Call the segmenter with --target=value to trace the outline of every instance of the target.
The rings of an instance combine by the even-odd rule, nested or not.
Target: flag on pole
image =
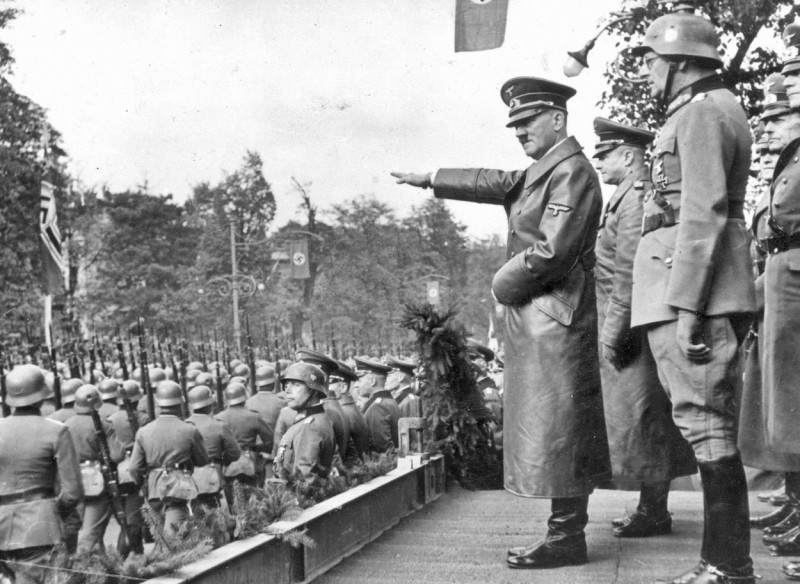
[[[45,295],[57,294],[64,291],[64,276],[66,272],[62,252],[62,242],[57,220],[55,193],[53,185],[44,179],[41,183],[40,198],[40,246],[42,254],[42,282]]]
[[[308,242],[305,238],[301,240],[294,240],[290,242],[290,253],[289,257],[291,264],[291,278],[298,279],[306,279],[310,278],[310,273],[308,247]]]
[[[493,49],[503,45],[507,18],[508,0],[456,0],[455,33],[455,52],[477,51]]]

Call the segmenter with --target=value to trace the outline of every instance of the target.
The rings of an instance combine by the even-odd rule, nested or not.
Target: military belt
[[[5,495],[0,495],[0,506],[38,500],[48,499],[56,497],[54,491],[50,488],[35,488],[23,492]]]
[[[761,239],[760,244],[767,252],[772,255],[792,249],[800,248],[800,233],[797,234]]]
[[[642,220],[642,235],[643,235],[661,228],[674,226],[680,222],[680,208],[674,208],[667,200],[662,198],[658,204],[663,210],[662,212],[653,214],[644,214]],[[728,219],[744,219],[743,202],[729,202],[728,211]]]
[[[155,471],[159,470],[167,472],[176,470],[179,471],[190,471],[190,466],[187,464],[174,464],[170,465],[152,466],[148,467],[148,471]]]

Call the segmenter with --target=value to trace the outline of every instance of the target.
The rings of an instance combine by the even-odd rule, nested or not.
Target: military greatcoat
[[[609,200],[602,218],[596,248],[597,264],[595,268],[600,343],[615,348],[629,361],[620,372],[601,354],[600,363],[604,407],[614,477],[652,482],[669,480],[697,472],[693,449],[683,437],[672,419],[671,403],[659,380],[656,365],[643,332],[630,326],[633,261],[641,235],[643,194],[651,189],[643,167],[640,172],[627,175]]]
[[[505,488],[514,494],[536,497],[582,497],[610,478],[610,465],[600,382],[597,347],[597,316],[593,273],[595,240],[603,201],[597,175],[576,140],[571,137],[561,142],[525,171],[469,170],[439,169],[431,182],[437,197],[504,206],[508,217],[507,262],[494,277],[493,291],[498,300],[507,306],[505,320],[507,344],[505,356],[504,433]]]
[[[317,404],[298,414],[295,422],[282,437],[277,450],[274,466],[276,476],[287,479],[298,473],[308,481],[312,480],[316,477],[327,477],[331,469],[336,448],[333,427],[321,404]]]
[[[394,448],[399,448],[398,427],[400,412],[399,407],[389,391],[384,389],[372,392],[369,399],[363,406],[363,416],[368,428],[369,442],[368,451],[380,453],[386,452]]]
[[[800,247],[775,253],[775,246],[770,246],[765,269],[765,297],[763,363],[763,394],[764,419],[769,447],[777,453],[800,454],[800,425],[797,420],[800,409],[800,346],[797,335],[800,328]],[[774,224],[788,237],[800,238],[800,139],[795,139],[783,149],[776,165],[770,203],[770,212]],[[774,230],[767,229],[768,233],[758,236],[767,238],[779,236]],[[785,468],[793,472],[800,468]]]

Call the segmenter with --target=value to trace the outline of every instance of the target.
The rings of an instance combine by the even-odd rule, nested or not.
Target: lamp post
[[[630,12],[616,13],[611,20],[604,24],[590,40],[578,51],[569,51],[567,59],[562,69],[566,77],[574,77],[580,74],[584,69],[589,67],[588,62],[588,54],[594,47],[597,40],[603,32],[615,24],[633,18],[637,13],[633,11]]]

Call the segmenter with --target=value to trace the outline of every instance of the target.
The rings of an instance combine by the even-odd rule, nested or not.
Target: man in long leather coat
[[[720,41],[710,20],[691,14],[669,14],[656,19],[647,30],[643,44],[634,51],[642,57],[641,75],[647,79],[652,97],[666,106],[667,120],[656,138],[651,169],[652,192],[645,196],[643,234],[634,262],[632,325],[645,327],[662,384],[671,396],[675,422],[694,449],[702,480],[704,495],[704,534],[698,565],[670,582],[684,584],[736,582],[747,584],[755,582],[750,554],[749,514],[746,479],[736,441],[736,414],[735,399],[741,379],[739,350],[756,305],[743,208],[750,165],[752,137],[745,113],[738,99],[725,87],[716,71],[723,65],[717,49]]]
[[[600,364],[604,406],[614,478],[640,481],[640,500],[635,513],[614,521],[616,537],[643,537],[670,533],[672,520],[666,504],[672,478],[693,474],[696,470],[693,451],[672,420],[670,401],[659,381],[657,369],[643,331],[630,327],[633,260],[641,235],[643,197],[650,185],[644,160],[645,150],[653,140],[654,133],[601,118],[595,118],[594,128],[598,138],[594,158],[603,182],[618,186],[605,207],[598,235],[595,272],[598,308],[598,325],[601,357]]]
[[[507,261],[494,277],[492,288],[497,300],[506,306],[505,321],[507,335],[504,410],[504,460],[506,489],[519,496],[552,498],[552,511],[545,539],[529,547],[511,548],[507,562],[512,568],[545,568],[586,563],[587,557],[584,528],[588,520],[588,497],[594,487],[610,479],[610,466],[601,392],[597,348],[597,321],[593,272],[595,243],[602,202],[599,179],[575,138],[568,135],[566,103],[576,90],[558,83],[531,77],[509,79],[501,88],[501,97],[509,109],[509,123],[526,154],[536,162],[526,170],[508,172],[483,169],[441,169],[431,175],[393,173],[400,183],[433,188],[436,197],[503,206],[508,217]]]

